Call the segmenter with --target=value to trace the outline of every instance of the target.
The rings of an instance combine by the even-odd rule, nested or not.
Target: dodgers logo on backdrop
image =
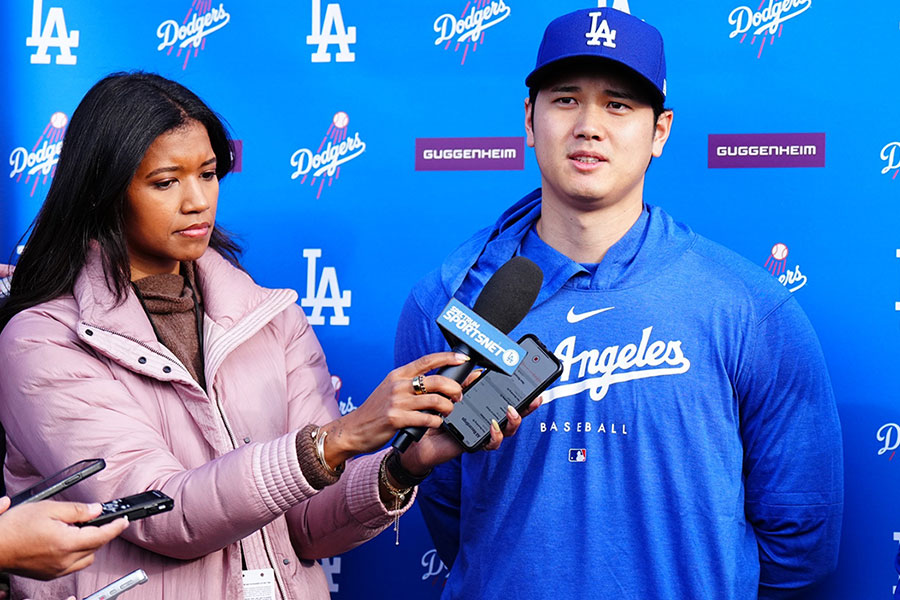
[[[900,444],[900,425],[893,423],[886,423],[879,428],[876,433],[876,440],[881,443],[881,447],[877,450],[877,455],[880,456],[890,452],[890,456],[888,460],[892,460]]]
[[[177,20],[170,19],[162,22],[157,29],[157,37],[161,40],[157,48],[158,52],[167,48],[167,56],[171,54],[177,43],[176,57],[180,57],[182,52],[186,48],[182,69],[185,70],[193,49],[193,56],[197,57],[200,50],[205,49],[207,36],[225,27],[230,21],[230,15],[225,9],[224,4],[220,2],[217,8],[212,8],[212,0],[194,0],[180,24]]]
[[[708,134],[708,168],[809,168],[825,166],[825,151],[826,133],[770,133],[766,134]]]
[[[43,9],[43,0],[33,0],[32,23],[32,35],[26,38],[26,47],[36,47],[36,51],[30,56],[30,64],[50,64],[49,47],[59,48],[59,53],[54,61],[59,65],[76,65],[78,59],[71,50],[79,46],[80,35],[78,30],[67,31],[64,13],[62,7],[52,7],[48,9],[47,18],[42,27]]]
[[[421,560],[421,564],[425,571],[421,578],[422,582],[435,577],[434,584],[449,576],[449,570],[438,556],[435,549],[430,549],[424,553]],[[442,578],[440,576],[443,574]]]
[[[350,138],[348,134],[349,116],[344,112],[338,112],[334,116],[316,151],[306,148],[302,148],[293,153],[289,163],[296,169],[290,178],[295,179],[302,176],[300,183],[305,183],[308,176],[312,174],[310,185],[314,187],[318,179],[319,184],[315,198],[319,199],[327,177],[328,187],[340,176],[340,166],[360,156],[366,150],[366,143],[361,140],[358,131]]]
[[[350,51],[349,45],[356,43],[356,26],[345,27],[340,4],[336,3],[327,4],[324,19],[321,18],[321,0],[312,0],[311,13],[311,34],[307,36],[306,41],[307,45],[316,46],[316,50],[311,56],[311,63],[324,63],[331,62],[331,54],[327,49],[332,45],[338,45],[338,51],[335,57],[336,62],[355,62],[355,53]]]
[[[307,260],[307,277],[306,296],[301,299],[301,306],[305,308],[313,308],[312,313],[307,315],[308,322],[312,325],[325,325],[325,320],[321,312],[325,308],[331,308],[334,314],[329,321],[329,325],[345,326],[350,324],[349,317],[344,314],[344,309],[351,307],[351,290],[341,291],[338,281],[336,269],[332,267],[323,267],[321,277],[316,286],[316,277],[317,273],[316,262],[322,255],[322,250],[308,248],[303,250],[303,255]]]
[[[774,276],[778,278],[779,282],[793,293],[807,284],[807,277],[801,273],[800,267],[798,263],[792,270],[787,270],[786,265],[786,260],[789,253],[788,247],[782,243],[777,243],[771,247],[770,254],[766,261],[764,266]]]
[[[444,50],[448,50],[453,45],[453,52],[458,52],[462,46],[463,51],[460,65],[464,65],[469,51],[476,52],[479,45],[484,44],[485,30],[498,24],[507,19],[511,13],[511,8],[502,0],[469,0],[459,16],[449,13],[441,14],[434,22],[433,29],[438,35],[434,43],[437,47],[444,43]]]
[[[415,171],[457,171],[480,170],[524,170],[525,141],[523,137],[492,137],[490,138],[417,138],[415,142]]]
[[[25,147],[18,147],[12,150],[9,161],[11,167],[10,178],[15,177],[17,183],[22,181],[23,174],[26,185],[34,177],[30,192],[32,198],[40,180],[44,185],[53,177],[63,143],[63,139],[68,121],[67,115],[62,112],[55,112],[30,151]]]
[[[755,11],[749,6],[740,6],[732,10],[728,17],[728,22],[733,28],[729,35],[732,39],[740,35],[740,43],[743,44],[749,34],[751,36],[750,45],[755,47],[758,36],[760,39],[756,58],[760,58],[767,41],[770,46],[774,45],[776,37],[781,38],[785,22],[797,17],[807,11],[811,6],[811,0],[769,0],[766,7],[766,0],[761,0]]]
[[[881,173],[883,175],[894,169],[894,172],[891,178],[896,180],[898,172],[900,172],[900,142],[890,142],[882,149],[880,155],[882,160],[886,161],[886,165],[882,168]]]
[[[342,381],[340,377],[333,375],[331,377],[332,385],[334,389],[335,398],[342,416],[354,411],[357,408],[353,402],[352,397],[348,397],[344,402],[340,398],[340,394],[342,387]]]

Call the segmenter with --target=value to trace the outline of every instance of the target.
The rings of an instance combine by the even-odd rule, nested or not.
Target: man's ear
[[[663,149],[670,133],[673,120],[673,111],[669,110],[665,110],[658,118],[654,128],[654,133],[652,151],[652,156],[659,157],[662,155]]]
[[[533,108],[529,98],[526,98],[524,102],[525,119],[526,141],[527,146],[534,147],[533,115]]]

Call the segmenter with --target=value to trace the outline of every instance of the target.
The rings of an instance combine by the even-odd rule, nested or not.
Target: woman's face
[[[219,185],[216,173],[216,159],[205,127],[197,121],[189,121],[183,126],[160,135],[150,146],[128,187],[125,231],[132,281],[154,274],[178,273],[180,262],[196,260],[206,250],[215,221]]]

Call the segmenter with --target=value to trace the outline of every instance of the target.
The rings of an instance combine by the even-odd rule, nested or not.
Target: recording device
[[[478,379],[465,389],[462,400],[454,405],[453,411],[444,419],[443,426],[469,453],[479,449],[490,440],[491,419],[496,419],[501,428],[507,423],[507,406],[511,405],[520,412],[561,375],[562,369],[560,361],[533,334],[525,334],[518,343],[528,352],[512,375],[492,370],[485,370]]]
[[[80,461],[54,474],[11,498],[11,507],[21,504],[43,500],[52,496],[105,468],[105,460],[98,458]]]
[[[516,256],[503,265],[486,283],[474,305],[473,309],[480,320],[495,328],[505,336],[527,315],[537,297],[543,282],[543,272],[533,261],[521,256]],[[452,351],[469,356],[473,359],[461,365],[443,367],[436,373],[447,377],[462,383],[477,364],[490,365],[495,364],[494,357],[489,357],[460,339],[446,333]],[[408,427],[401,430],[391,445],[400,452],[404,452],[413,441],[418,441],[426,431],[426,427]]]
[[[173,499],[156,489],[138,494],[110,501],[102,504],[103,510],[99,516],[87,522],[78,523],[78,527],[91,526],[100,526],[122,517],[128,517],[129,522],[171,510],[174,505]]]
[[[108,585],[87,597],[83,600],[110,600],[138,585],[145,583],[149,579],[142,569],[138,569]]]

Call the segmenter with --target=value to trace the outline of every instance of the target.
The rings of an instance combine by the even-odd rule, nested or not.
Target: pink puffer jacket
[[[72,293],[19,313],[0,334],[0,414],[7,433],[6,483],[13,493],[72,463],[94,456],[106,459],[106,469],[69,489],[62,498],[81,501],[103,501],[159,488],[175,500],[175,510],[132,523],[123,535],[100,550],[90,568],[49,583],[13,577],[13,597],[58,599],[73,594],[80,599],[136,568],[143,568],[150,580],[128,593],[129,600],[175,598],[210,599],[242,599],[241,546],[248,569],[275,568],[279,590],[288,599],[328,599],[327,580],[315,559],[341,553],[378,534],[394,517],[379,500],[377,475],[382,453],[352,460],[338,483],[317,493],[303,478],[296,456],[294,431],[310,423],[323,424],[339,416],[324,355],[291,290],[264,290],[212,250],[198,261],[198,276],[205,306],[204,339],[207,392],[200,388],[175,356],[158,341],[135,295],[117,307],[105,283],[99,251],[94,247]]]

